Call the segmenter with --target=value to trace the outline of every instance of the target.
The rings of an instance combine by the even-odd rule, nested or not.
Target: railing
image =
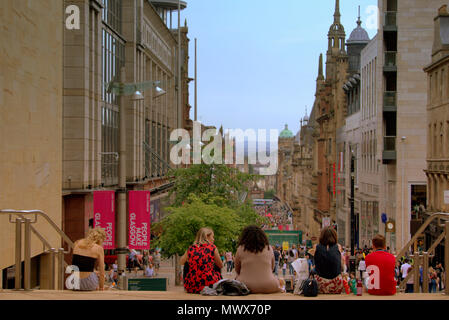
[[[400,288],[404,288],[408,280],[412,277],[414,278],[414,292],[419,292],[420,282],[420,277],[419,266],[422,265],[423,273],[422,277],[423,283],[423,292],[428,292],[428,286],[429,282],[428,280],[429,258],[433,257],[433,253],[442,240],[445,239],[445,252],[444,256],[445,260],[444,266],[445,270],[445,294],[449,296],[449,288],[448,284],[449,278],[449,213],[434,213],[424,222],[415,234],[405,246],[400,250],[396,256],[396,261],[399,261],[408,251],[411,246],[425,231],[428,226],[436,219],[438,226],[442,227],[444,231],[440,235],[427,251],[422,253],[416,252],[410,256],[414,261],[411,272],[409,272],[405,279],[402,280],[400,284]],[[441,219],[445,219],[444,223],[441,223]]]
[[[165,160],[161,158],[159,154],[152,149],[146,142],[143,142],[144,151],[145,153],[146,159],[150,159],[152,166],[151,171],[146,161],[145,166],[146,177],[150,177],[154,176],[154,172],[155,173],[157,177],[161,177],[165,176],[172,167]]]
[[[395,91],[385,91],[384,94],[384,108],[387,107],[392,107],[396,108],[397,106],[397,92]]]
[[[23,275],[24,283],[24,290],[31,290],[31,231],[40,239],[44,246],[43,251],[49,253],[51,257],[50,264],[50,288],[64,290],[65,265],[64,258],[64,254],[68,254],[73,248],[74,244],[71,240],[51,219],[47,214],[39,210],[21,210],[5,209],[0,211],[0,215],[9,215],[9,222],[15,224],[15,289],[18,290],[22,289],[21,282],[22,274],[21,270],[22,256],[22,226],[24,226],[24,271]],[[68,246],[69,250],[65,252],[63,248],[56,249],[52,247],[46,239],[31,225],[37,222],[38,216],[43,217],[48,223],[61,237]],[[58,275],[58,281],[56,285],[54,274],[56,271]],[[33,220],[27,217],[27,215],[35,215]],[[56,255],[58,258],[58,262],[56,266]],[[46,246],[49,250],[45,250]],[[12,219],[14,215],[16,218]]]
[[[384,66],[389,67],[395,67],[396,65],[396,60],[397,52],[395,51],[385,51],[385,57]]]
[[[397,15],[397,12],[395,11],[387,11],[385,12],[384,21],[384,30],[386,26],[388,28],[396,27],[397,25],[396,19]]]
[[[385,136],[384,139],[384,151],[395,151],[396,149],[396,136]]]

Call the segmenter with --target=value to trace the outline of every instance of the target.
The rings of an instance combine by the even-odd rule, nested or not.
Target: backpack
[[[314,276],[314,273],[311,273],[308,279],[304,281],[303,282],[301,289],[301,290],[305,297],[316,297],[318,294],[318,283]]]

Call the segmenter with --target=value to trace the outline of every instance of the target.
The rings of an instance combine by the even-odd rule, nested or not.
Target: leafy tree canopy
[[[181,168],[173,170],[172,174],[175,179],[175,184],[171,191],[175,196],[174,206],[179,206],[188,199],[191,193],[198,195],[205,194],[221,197],[224,201],[223,205],[232,206],[239,202],[239,198],[244,192],[248,192],[248,186],[249,182],[257,180],[258,176],[253,174],[244,173],[235,168],[229,167],[223,164],[214,164],[208,165],[204,164],[193,165],[187,168]]]

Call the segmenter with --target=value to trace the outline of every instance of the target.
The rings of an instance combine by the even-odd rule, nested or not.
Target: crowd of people
[[[288,225],[292,224],[292,214],[285,205],[277,201],[275,201],[270,204],[258,205],[254,205],[254,210],[261,216],[268,218],[269,224],[262,226],[262,229],[271,229],[275,227]]]
[[[396,263],[395,270],[395,276],[398,282],[398,286],[401,281],[405,281],[408,275],[411,274],[409,278],[406,283],[405,293],[413,293],[414,291],[415,278],[414,275],[414,269],[416,266],[413,260],[407,257],[403,257]],[[433,265],[429,266],[427,274],[428,288],[428,293],[435,293],[441,291],[445,288],[445,272],[441,262],[437,262]],[[423,266],[419,264],[419,292],[424,292],[423,287]]]
[[[305,281],[311,274],[318,284],[319,294],[361,293],[357,290],[363,287],[365,292],[374,295],[395,295],[402,281],[407,281],[405,293],[413,292],[414,286],[413,268],[419,267],[420,292],[423,288],[423,268],[408,257],[402,257],[398,261],[386,246],[385,236],[377,235],[372,239],[372,248],[365,248],[355,253],[355,268],[350,266],[350,251],[339,244],[336,231],[331,227],[323,228],[319,238],[319,243],[310,248],[292,246],[289,250],[284,250],[277,246],[270,245],[266,233],[258,226],[248,226],[241,233],[235,254],[229,251],[220,253],[214,242],[214,231],[209,228],[200,228],[194,241],[179,261],[184,267],[184,288],[187,293],[197,293],[223,279],[222,273],[224,269],[228,275],[235,271],[235,280],[244,283],[251,293],[268,293],[285,292],[286,278],[293,278],[296,287],[301,286],[300,280]],[[97,228],[89,231],[87,238],[76,241],[74,245],[72,265],[78,266],[80,272],[79,291],[104,290],[105,281],[117,282],[117,260],[111,265],[105,265],[102,244],[106,236],[103,229]],[[144,276],[151,277],[156,274],[160,266],[161,256],[159,250],[143,251],[141,258],[136,250],[130,250],[128,257],[128,272],[141,268],[144,272]],[[441,262],[429,266],[428,274],[429,292],[435,292],[445,289],[445,271]],[[282,269],[282,278],[279,274]]]

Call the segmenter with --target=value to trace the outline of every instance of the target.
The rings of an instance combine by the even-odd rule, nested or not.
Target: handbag
[[[311,273],[308,279],[304,281],[302,285],[301,290],[305,297],[316,297],[318,294],[318,283],[314,276],[314,273]]]

